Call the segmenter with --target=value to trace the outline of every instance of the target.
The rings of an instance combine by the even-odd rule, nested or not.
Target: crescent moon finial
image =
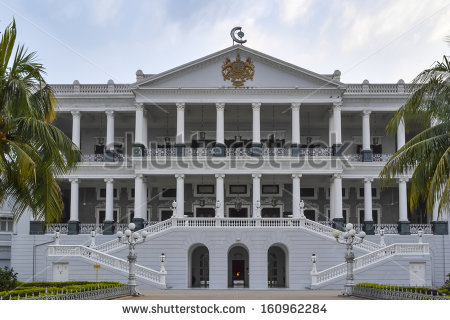
[[[231,30],[230,35],[233,40],[233,45],[234,43],[235,42],[241,44],[248,42],[246,41],[248,40],[243,40],[244,34],[241,30],[242,29],[240,26],[236,26],[238,27],[235,27]],[[237,35],[240,39],[239,40],[236,36],[236,31],[240,31],[237,34]]]

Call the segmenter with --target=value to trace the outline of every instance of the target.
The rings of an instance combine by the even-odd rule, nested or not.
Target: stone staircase
[[[359,257],[354,259],[354,272],[362,270],[376,263],[386,260],[395,256],[408,255],[408,256],[415,255],[419,255],[421,256],[429,254],[429,243],[419,243],[413,244],[409,243],[405,244],[397,243],[382,248]],[[346,276],[347,272],[347,263],[342,263],[335,266],[315,273],[311,272],[312,280],[311,289],[317,289],[336,280],[340,279]]]
[[[52,245],[48,247],[48,256],[53,257],[58,257],[62,256],[67,257],[80,257],[90,262],[111,268],[127,275],[129,271],[129,265],[128,261],[88,247],[80,245]],[[154,286],[161,289],[166,288],[166,272],[155,271],[155,270],[136,264],[135,271],[137,278],[144,280]]]

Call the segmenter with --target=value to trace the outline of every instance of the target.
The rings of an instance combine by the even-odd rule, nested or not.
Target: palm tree
[[[79,155],[79,150],[64,133],[52,125],[56,115],[55,110],[56,100],[50,87],[42,77],[45,73],[43,65],[36,62],[36,52],[28,53],[23,45],[18,45],[12,57],[12,53],[15,46],[16,34],[15,20],[7,26],[2,36],[0,44],[0,203],[8,199],[13,202],[13,213],[17,220],[28,207],[31,211],[34,218],[48,222],[58,221],[61,216],[63,205],[60,189],[55,176],[67,173],[74,166]]]
[[[423,71],[414,79],[411,85],[412,92],[406,103],[397,111],[388,124],[386,129],[388,133],[395,133],[402,118],[406,124],[413,122],[427,128],[415,136],[396,152],[386,164],[380,174],[383,186],[387,186],[394,177],[411,173],[409,199],[411,211],[421,202],[426,201],[426,208],[428,213],[432,212],[435,205],[439,205],[438,209],[440,213],[448,210],[450,206],[450,89],[450,56],[444,56],[442,62],[437,61],[430,68]]]

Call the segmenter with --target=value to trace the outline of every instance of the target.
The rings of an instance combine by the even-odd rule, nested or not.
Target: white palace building
[[[136,274],[139,286],[146,288],[202,288],[219,289],[237,287],[256,289],[282,288],[297,289],[341,288],[345,281],[345,248],[334,239],[332,232],[350,222],[368,234],[363,242],[355,246],[355,282],[373,282],[404,285],[441,285],[450,271],[450,243],[446,213],[427,215],[423,206],[411,213],[407,199],[409,176],[401,176],[389,187],[381,189],[378,175],[391,155],[422,128],[399,127],[397,136],[386,136],[385,128],[392,115],[407,99],[410,86],[402,80],[392,84],[345,84],[340,81],[340,70],[330,74],[318,74],[241,45],[233,46],[159,74],[147,74],[138,69],[135,84],[116,84],[111,80],[106,84],[52,84],[58,103],[56,125],[80,147],[83,154],[75,170],[59,178],[65,206],[61,223],[44,225],[41,221],[33,221],[27,212],[17,223],[13,223],[8,206],[0,207],[0,264],[13,267],[22,281],[109,280],[126,282],[128,274],[128,246],[119,242],[115,234],[134,221],[139,232],[148,231],[147,239],[138,238]],[[166,267],[161,269],[160,257],[164,253]],[[318,261],[312,264],[313,253]]]

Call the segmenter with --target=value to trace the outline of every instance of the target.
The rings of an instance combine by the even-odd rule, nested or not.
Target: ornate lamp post
[[[221,207],[221,201],[219,200],[216,201],[215,210],[216,208],[215,212],[215,216],[218,217],[219,217],[219,210]]]
[[[304,202],[302,199],[299,203],[300,211],[300,218],[303,219],[305,218],[304,211]]]
[[[134,223],[130,223],[127,229],[124,234],[120,231],[116,233],[120,243],[121,242],[129,245],[129,253],[127,257],[129,264],[129,271],[128,284],[130,291],[130,295],[135,296],[140,295],[137,289],[135,267],[137,256],[135,252],[135,248],[138,240],[140,237],[139,233],[133,231],[136,227]],[[147,236],[147,233],[145,230],[140,233],[144,241]]]
[[[355,256],[353,250],[353,245],[361,243],[366,235],[364,231],[361,231],[356,237],[356,231],[353,227],[354,224],[348,223],[345,228],[346,230],[343,234],[342,238],[340,238],[341,232],[337,231],[337,230],[332,233],[338,243],[345,244],[347,250],[345,255],[345,259],[347,264],[347,272],[346,283],[344,287],[343,295],[348,296],[352,294],[352,290],[355,284],[354,281],[353,266]]]

